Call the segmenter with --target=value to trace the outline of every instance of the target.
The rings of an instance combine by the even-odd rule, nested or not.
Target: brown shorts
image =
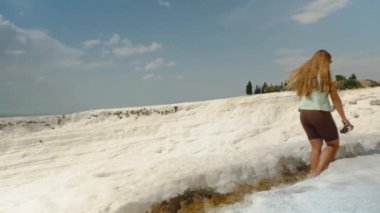
[[[334,121],[330,112],[325,111],[313,110],[300,110],[300,119],[303,127],[307,135],[309,140],[314,139],[318,139],[318,138],[322,139],[327,142],[339,139],[338,131]]]

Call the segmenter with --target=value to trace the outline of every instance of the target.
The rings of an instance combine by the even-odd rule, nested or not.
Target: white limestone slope
[[[261,212],[270,213],[302,213],[306,212],[311,213],[335,213],[339,212],[344,213],[378,213],[380,210],[380,166],[380,154],[374,154],[372,155],[341,159],[334,161],[326,171],[319,176],[315,178],[308,179],[290,186],[274,189],[268,191],[260,192],[247,196],[243,201],[236,204],[215,209],[209,210],[208,213],[257,213]]]
[[[309,145],[299,122],[296,97],[290,92],[268,94],[182,104],[119,109],[96,110],[67,115],[0,119],[0,212],[143,212],[151,203],[163,200],[181,193],[188,188],[211,187],[221,192],[232,190],[238,183],[253,183],[259,179],[276,176],[284,169],[293,169],[306,163],[309,155]],[[375,104],[380,98],[380,87],[376,88],[345,91],[341,93],[348,116],[356,128],[351,134],[341,136],[342,146],[337,158],[380,152],[380,106]],[[334,111],[337,123],[340,127],[339,119]]]

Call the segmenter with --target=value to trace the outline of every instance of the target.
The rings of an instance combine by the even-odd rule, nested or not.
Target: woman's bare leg
[[[334,158],[339,148],[339,140],[336,140],[327,142],[326,141],[327,147],[325,147],[320,155],[319,162],[317,167],[315,171],[316,171],[316,175],[318,175],[323,171],[328,168],[328,167],[330,163]]]
[[[317,169],[319,164],[321,152],[321,149],[323,144],[321,139],[312,139],[311,141],[310,139],[311,149],[312,147],[310,158],[310,162],[311,166],[310,173],[312,176],[318,175]]]

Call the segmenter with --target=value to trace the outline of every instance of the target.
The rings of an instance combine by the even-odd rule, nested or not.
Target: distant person
[[[311,176],[317,176],[323,171],[328,168],[329,163],[333,160],[339,148],[339,137],[337,128],[331,114],[334,109],[330,104],[329,95],[345,127],[353,127],[346,117],[344,111],[342,103],[337,91],[337,86],[335,78],[330,71],[330,65],[332,62],[331,56],[326,50],[318,50],[313,57],[291,73],[287,81],[287,87],[296,92],[300,99],[299,105],[300,117],[301,122],[311,145],[311,153],[310,160],[311,168],[310,172]],[[321,151],[324,140],[327,146]]]

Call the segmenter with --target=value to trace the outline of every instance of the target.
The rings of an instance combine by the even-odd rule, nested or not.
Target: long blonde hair
[[[307,61],[302,65],[298,68],[291,72],[290,76],[288,77],[287,84],[287,88],[296,92],[298,96],[307,96],[311,94],[311,92],[317,90],[324,93],[329,93],[331,89],[331,80],[330,71],[331,55],[325,50],[318,50],[313,56],[312,58]],[[318,73],[320,76],[320,81],[318,84]]]

